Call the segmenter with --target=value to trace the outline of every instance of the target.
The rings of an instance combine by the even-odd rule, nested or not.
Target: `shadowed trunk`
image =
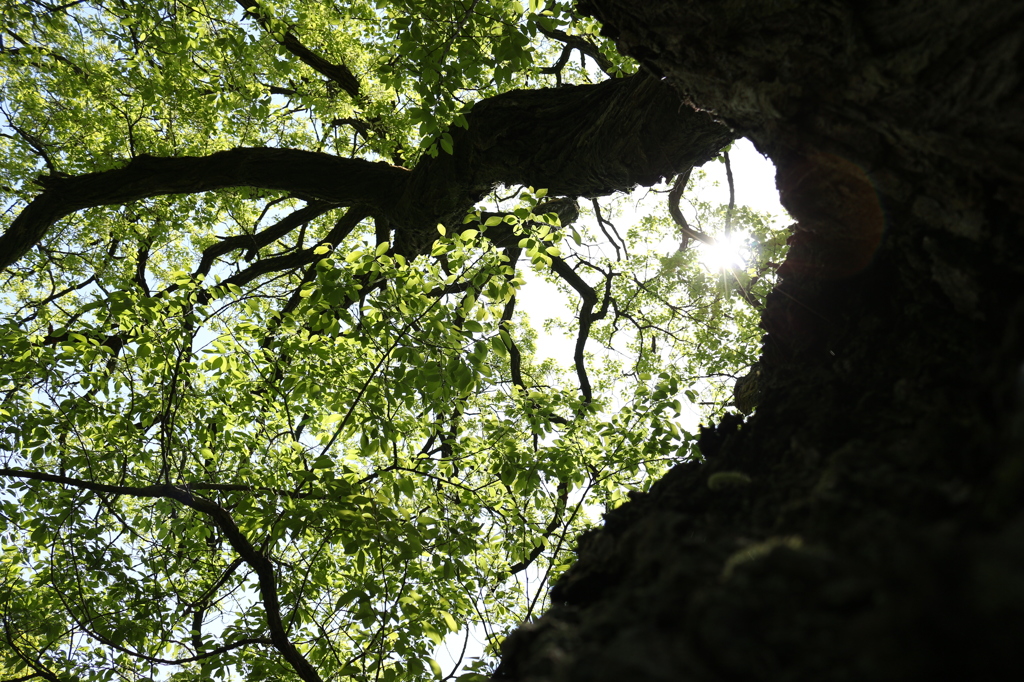
[[[774,159],[782,202],[797,220],[781,284],[768,301],[759,380],[760,404],[750,419],[729,418],[701,435],[706,464],[678,466],[652,489],[607,516],[605,527],[581,538],[578,562],[554,589],[552,610],[508,639],[498,678],[521,680],[866,680],[991,679],[1021,663],[1024,622],[1024,239],[1024,87],[1024,4],[1017,2],[650,2],[588,0],[579,6],[599,19],[624,52],[638,58],[704,109],[713,111]]]

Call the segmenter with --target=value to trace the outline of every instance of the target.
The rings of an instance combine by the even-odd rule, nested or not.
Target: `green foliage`
[[[510,576],[526,568],[551,581],[570,565],[573,538],[597,506],[614,506],[674,462],[698,456],[679,420],[685,402],[711,401],[704,415],[724,408],[722,377],[752,363],[757,348],[756,312],[737,292],[762,301],[781,242],[762,216],[737,208],[732,222],[759,252],[749,270],[730,276],[701,269],[694,249],[677,252],[658,236],[674,232],[666,213],[642,218],[623,242],[630,259],[599,254],[598,226],[561,225],[556,214],[537,215],[544,191],[523,191],[496,215],[470,214],[465,224],[442,226],[428,256],[411,260],[377,239],[369,220],[358,221],[343,240],[330,241],[342,212],[278,192],[236,188],[88,209],[65,218],[44,242],[4,274],[0,306],[0,671],[10,678],[35,674],[86,680],[313,679],[292,661],[303,658],[321,679],[430,680],[444,673],[433,658],[447,635],[484,622],[495,648],[506,630],[540,607]],[[38,173],[79,174],[114,168],[141,154],[194,157],[238,146],[295,147],[353,157],[414,162],[420,153],[452,153],[449,126],[478,99],[510,89],[554,84],[539,68],[556,60],[562,49],[545,31],[584,36],[619,72],[630,67],[584,23],[571,23],[568,3],[465,2],[234,3],[114,2],[56,4],[4,2],[0,14],[0,155],[5,229],[37,191]],[[517,250],[546,278],[563,262],[590,283],[606,313],[589,331],[593,396],[581,394],[578,366],[539,357],[529,311],[514,308],[525,281]],[[295,40],[359,81],[354,93],[298,56]],[[274,226],[308,208],[300,229],[258,242]],[[267,265],[310,250],[318,257],[310,268]],[[568,65],[558,76],[568,81],[597,77],[594,70]],[[696,205],[701,221],[720,224],[722,207]],[[495,246],[488,234],[511,229],[517,249]],[[218,254],[219,246],[238,237],[252,242]]]

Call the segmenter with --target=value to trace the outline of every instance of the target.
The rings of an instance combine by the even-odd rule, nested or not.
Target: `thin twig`
[[[621,261],[620,249],[617,243],[605,229],[605,225],[610,227],[618,241],[622,243],[622,250],[625,254],[626,258],[630,258],[625,243],[622,239],[613,223],[605,219],[602,214],[598,200],[594,197],[592,204],[600,227],[606,238],[612,245],[616,253],[616,261]]]

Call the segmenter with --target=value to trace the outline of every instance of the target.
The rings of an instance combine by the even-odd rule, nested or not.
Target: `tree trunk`
[[[867,680],[996,679],[1024,661],[1024,288],[1024,86],[1024,3],[945,0],[855,3],[586,0],[580,7],[598,18],[623,50],[665,77],[699,107],[716,113],[774,159],[782,202],[797,220],[781,284],[767,303],[758,410],[745,421],[731,417],[701,435],[706,464],[679,465],[650,490],[607,516],[605,527],[580,538],[579,561],[557,585],[548,614],[509,637],[497,678],[521,680]]]

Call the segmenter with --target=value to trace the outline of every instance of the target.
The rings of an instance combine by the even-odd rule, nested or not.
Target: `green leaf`
[[[440,646],[443,642],[443,637],[437,630],[433,628],[428,625],[424,625],[423,629],[424,633],[435,645]]]
[[[490,338],[490,343],[495,352],[502,357],[508,357],[508,349],[500,337],[501,336],[495,336]]]
[[[454,152],[452,136],[448,133],[443,133],[440,143],[441,147],[447,154],[452,155]]]
[[[452,615],[448,612],[443,610],[439,612],[448,627],[449,631],[453,632],[457,632],[459,630],[459,626]]]

